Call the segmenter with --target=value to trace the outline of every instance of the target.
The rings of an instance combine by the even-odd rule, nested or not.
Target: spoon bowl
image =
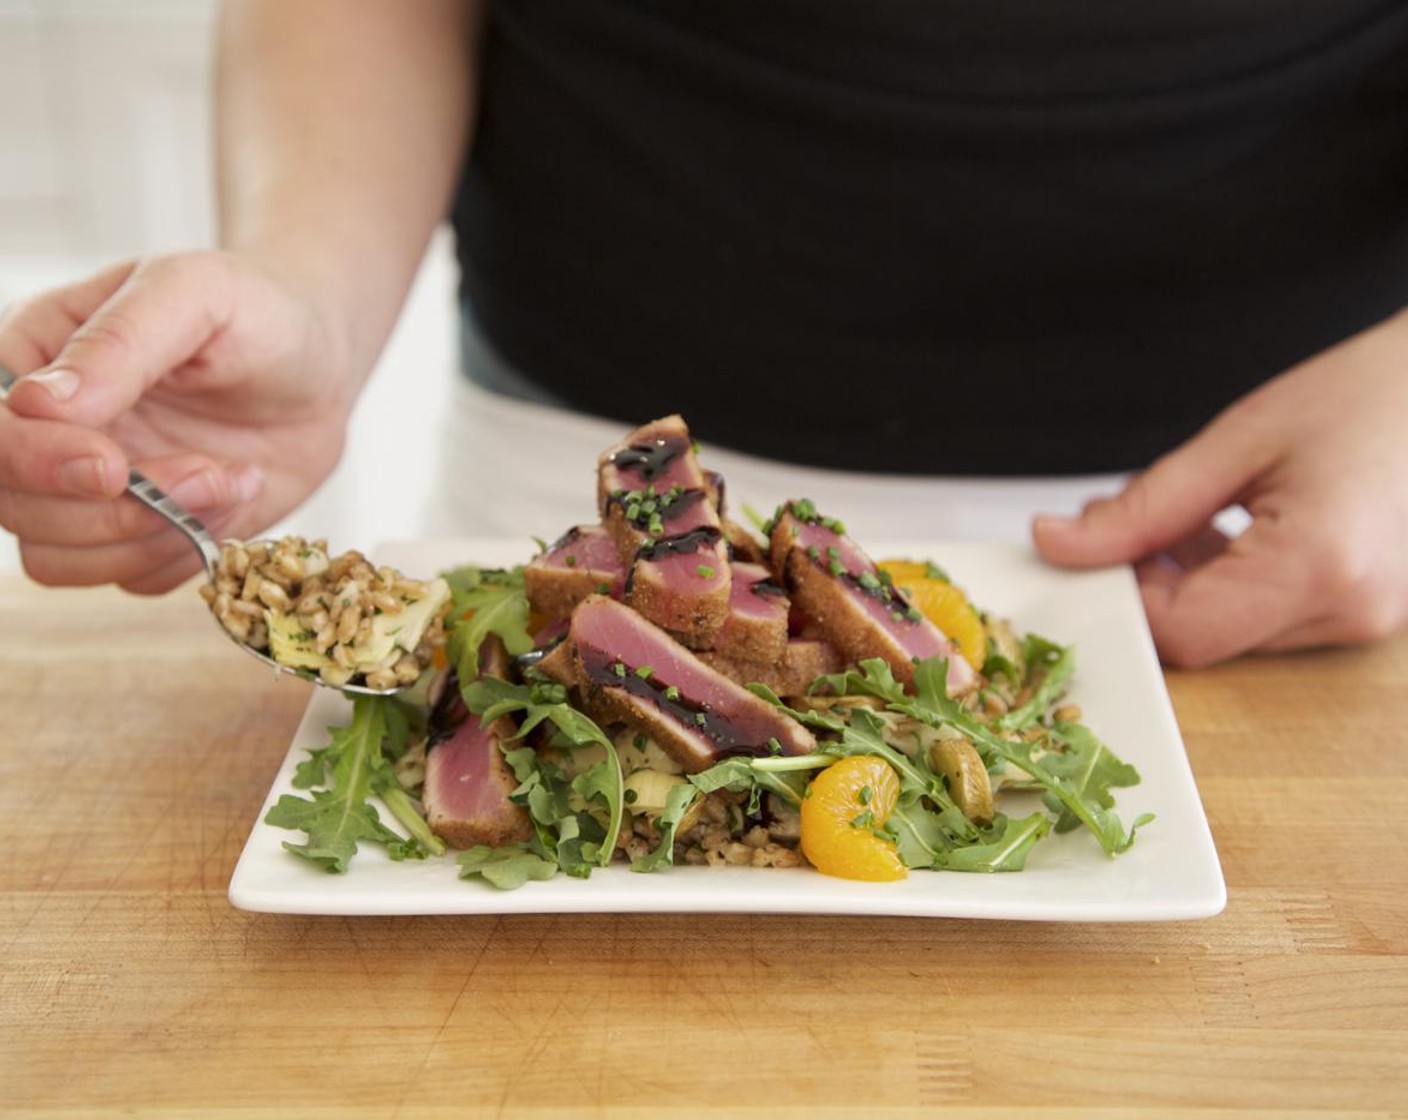
[[[147,478],[133,470],[129,475],[127,492],[166,519],[186,536],[201,555],[208,582],[215,584],[221,555],[221,547],[200,520],[172,499]],[[318,686],[353,695],[380,696],[393,695],[411,686],[403,684],[381,689],[350,683],[334,685],[308,670],[284,665],[268,654],[242,641],[212,615],[220,630],[240,649],[280,672],[299,677]]]
[[[214,585],[221,556],[221,547],[202,522],[142,474],[134,470],[128,476],[127,493],[154,511],[183,533],[201,556],[208,581]],[[314,673],[282,664],[267,654],[241,641],[212,615],[217,627],[239,648],[277,671],[298,677],[319,686],[350,694],[372,696],[385,696],[404,691],[411,685],[398,685],[382,689],[352,684],[335,685],[321,679]],[[18,376],[0,363],[0,402],[5,399]]]

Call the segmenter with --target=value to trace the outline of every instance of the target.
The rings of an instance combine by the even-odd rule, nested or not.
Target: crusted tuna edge
[[[847,662],[831,644],[818,640],[794,639],[789,641],[782,657],[775,661],[748,659],[714,651],[700,652],[701,660],[732,680],[743,685],[761,684],[782,697],[804,695],[819,676],[841,672]]]
[[[781,586],[775,583],[770,570],[764,565],[736,561],[732,563],[730,596],[728,613],[711,646],[712,652],[735,660],[759,663],[779,663],[787,652],[790,602]]]
[[[623,591],[625,570],[616,553],[614,537],[600,525],[584,525],[571,528],[543,553],[523,567],[525,594],[533,611],[542,618],[555,619],[567,617],[579,602],[595,592],[619,596]]]

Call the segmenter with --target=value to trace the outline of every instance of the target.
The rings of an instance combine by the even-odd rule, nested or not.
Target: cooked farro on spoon
[[[275,668],[348,693],[385,696],[411,686],[429,664],[434,648],[444,643],[443,619],[450,592],[444,580],[415,581],[388,567],[375,568],[357,551],[330,558],[325,542],[290,536],[277,541],[216,541],[201,522],[139,473],[131,472],[127,491],[171,522],[189,538],[203,557],[208,577],[199,592],[224,630],[242,649]]]
[[[357,551],[330,558],[325,542],[287,536],[279,541],[217,542],[201,522],[140,473],[131,470],[126,491],[181,530],[201,555],[208,577],[199,590],[224,630],[242,649],[275,668],[345,692],[372,695],[392,694],[413,684],[429,664],[434,648],[444,642],[443,618],[450,591],[443,580],[416,581],[388,567],[375,568]],[[0,363],[0,401],[18,378]]]
[[[414,580],[387,566],[375,567],[356,550],[330,557],[326,543],[289,535],[277,541],[223,541],[200,593],[226,631],[245,648],[284,669],[347,692],[384,695],[408,687],[418,679],[445,638],[443,621],[450,594],[444,579]]]

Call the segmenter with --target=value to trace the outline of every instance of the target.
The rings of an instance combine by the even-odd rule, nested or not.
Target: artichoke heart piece
[[[354,671],[368,672],[384,666],[398,657],[402,651],[414,653],[426,631],[450,598],[450,590],[445,580],[438,578],[425,582],[423,589],[409,599],[402,610],[396,613],[379,613],[373,617],[369,635],[350,649]]]
[[[652,816],[657,815],[666,807],[671,789],[688,781],[682,775],[668,773],[652,769],[640,769],[627,776],[624,783],[628,806],[632,811]]]
[[[294,669],[304,669],[316,672],[333,666],[333,661],[316,647],[315,634],[305,628],[295,615],[266,609],[264,615],[269,637],[270,656],[279,664]]]
[[[427,630],[450,598],[450,589],[443,579],[437,578],[424,584],[423,589],[409,595],[403,609],[395,613],[380,613],[373,617],[366,638],[348,648],[352,671],[358,674],[369,673],[392,664],[404,653],[414,653]],[[270,654],[280,665],[317,672],[337,667],[335,660],[317,648],[316,637],[293,614],[266,608],[264,615],[269,634]]]

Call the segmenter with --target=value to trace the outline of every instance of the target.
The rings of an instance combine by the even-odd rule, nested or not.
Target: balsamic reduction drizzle
[[[615,453],[610,457],[609,462],[621,469],[637,471],[643,480],[650,482],[666,471],[672,462],[689,449],[690,445],[688,441],[675,437],[655,439],[647,443],[631,445]]]
[[[682,534],[658,539],[648,540],[642,544],[638,552],[638,559],[654,559],[675,553],[690,554],[696,553],[703,547],[712,547],[722,540],[722,533],[719,528],[711,526],[702,526]]]
[[[758,720],[728,717],[714,710],[708,705],[688,697],[653,673],[643,677],[631,666],[599,649],[578,646],[582,667],[589,679],[600,687],[620,689],[638,698],[652,703],[682,726],[704,736],[714,744],[720,755],[747,755],[753,757],[768,757],[775,752],[768,742],[775,737],[776,729]]]

